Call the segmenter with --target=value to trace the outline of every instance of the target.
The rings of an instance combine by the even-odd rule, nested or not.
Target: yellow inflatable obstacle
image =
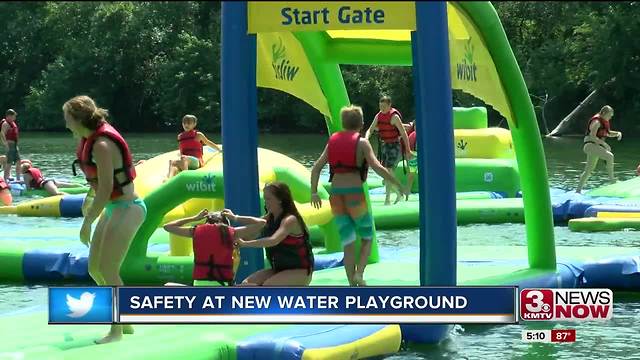
[[[25,201],[13,206],[0,207],[0,215],[7,215],[11,214],[26,217],[78,217],[82,216],[81,210],[86,194],[76,194],[74,195],[59,195],[46,197],[44,198]]]
[[[515,156],[510,130],[497,127],[490,128],[476,129],[455,129],[454,134],[455,158],[501,159],[512,158]]]
[[[320,209],[314,209],[310,203],[310,172],[300,163],[282,154],[266,149],[258,148],[258,161],[259,183],[260,189],[269,182],[280,181],[288,184],[297,207],[307,226],[320,226],[325,234],[325,245],[328,251],[341,251],[339,241],[327,241],[327,233],[334,233],[337,240],[337,229],[334,229],[333,220],[327,193]],[[162,185],[168,172],[169,161],[179,158],[179,151],[175,150],[155,157],[144,162],[136,167],[137,176],[134,181],[136,192],[143,198],[148,194]],[[181,218],[195,215],[204,208],[215,211],[225,208],[223,199],[200,199],[187,200],[165,215],[162,224]],[[212,148],[204,146],[204,166],[197,170],[188,170],[195,173],[201,172],[205,176],[212,171],[222,171],[222,154]],[[192,254],[192,244],[190,239],[171,235],[170,240],[170,254],[178,256],[186,256]],[[196,190],[201,190],[211,185],[204,180],[199,183],[190,184]],[[319,192],[325,190],[319,188]]]

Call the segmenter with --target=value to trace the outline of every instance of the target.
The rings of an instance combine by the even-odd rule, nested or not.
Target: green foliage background
[[[125,131],[178,131],[180,118],[189,112],[201,119],[200,128],[217,132],[220,126],[219,82],[220,22],[220,2],[1,2],[0,9],[4,20],[0,25],[0,42],[3,60],[0,64],[0,107],[17,109],[22,130],[64,130],[61,106],[66,99],[78,94],[89,94],[111,112],[112,122]],[[586,111],[585,118],[608,102],[616,109],[615,127],[634,134],[640,132],[636,117],[640,109],[640,99],[637,95],[640,82],[640,5],[636,2],[494,2],[529,89],[543,130],[541,111],[544,95],[548,95],[545,112],[548,128],[553,127],[597,87],[603,89]],[[378,96],[383,93],[390,95],[407,120],[414,116],[411,67],[342,66],[342,71],[352,102],[363,106],[367,120],[371,120],[377,109]],[[270,89],[259,89],[259,120],[262,131],[283,132],[325,132],[323,117],[309,106],[291,96]],[[468,106],[482,104],[479,99],[454,91],[454,104]],[[506,125],[495,112],[491,112],[490,125]],[[575,132],[583,131],[580,123]]]

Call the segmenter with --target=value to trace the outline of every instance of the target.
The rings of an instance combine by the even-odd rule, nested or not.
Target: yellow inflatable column
[[[174,234],[170,234],[169,237],[170,252],[170,256],[191,256],[193,253],[193,244],[191,238],[179,236]]]

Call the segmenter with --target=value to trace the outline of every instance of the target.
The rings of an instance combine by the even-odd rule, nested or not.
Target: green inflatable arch
[[[472,94],[492,106],[506,118],[511,132],[520,174],[525,213],[529,265],[531,269],[556,269],[556,259],[552,215],[547,172],[543,148],[535,115],[524,80],[495,9],[489,2],[449,2],[448,7],[450,49],[452,66],[452,87]],[[280,33],[280,43],[261,44],[265,36],[274,34],[258,34],[258,86],[274,88],[287,92],[304,100],[324,114],[329,134],[341,130],[339,115],[340,108],[350,103],[340,69],[340,64],[412,66],[410,31],[397,31],[373,30],[369,31],[311,31],[288,33]],[[293,35],[303,50],[315,78],[316,85],[308,81],[300,86],[298,90],[288,84],[283,85],[282,78],[294,81],[299,69],[282,57],[286,48],[289,53],[292,46],[285,47],[281,41],[284,35]],[[311,95],[314,86],[318,87],[320,96]],[[272,73],[276,72],[275,79],[269,79],[266,68]],[[375,252],[370,260],[377,261],[377,252]],[[489,74],[485,81],[479,77]],[[272,59],[265,58],[272,54]]]

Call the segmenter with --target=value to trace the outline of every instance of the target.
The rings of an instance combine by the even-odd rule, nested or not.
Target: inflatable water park
[[[148,214],[132,243],[120,273],[126,285],[163,285],[169,282],[207,286],[217,284],[192,280],[193,252],[191,239],[168,234],[161,227],[169,221],[196,214],[204,208],[215,210],[230,208],[237,214],[262,215],[264,205],[261,190],[270,181],[286,182],[311,233],[316,260],[312,286],[346,286],[339,233],[329,206],[330,182],[317,189],[324,205],[316,210],[310,203],[310,170],[299,162],[279,152],[257,146],[257,87],[279,89],[315,107],[326,118],[327,136],[341,129],[339,111],[351,102],[339,68],[342,64],[413,66],[419,172],[410,196],[394,205],[384,205],[384,187],[379,178],[370,177],[365,187],[376,230],[420,228],[420,251],[379,247],[374,240],[366,277],[369,286],[417,286],[496,285],[561,288],[605,287],[617,291],[639,291],[638,253],[615,247],[556,247],[553,225],[566,225],[573,231],[612,231],[640,227],[640,190],[638,178],[582,193],[550,188],[540,134],[527,88],[495,9],[489,2],[407,2],[367,4],[355,2],[322,4],[335,17],[345,5],[354,13],[369,5],[384,13],[384,21],[372,22],[334,18],[324,23],[279,21],[286,2],[223,2],[222,9],[221,86],[222,152],[205,146],[203,168],[182,172],[164,183],[167,160],[177,157],[178,150],[159,155],[136,165],[135,189],[147,206]],[[322,325],[136,325],[136,333],[111,344],[95,345],[93,341],[104,333],[106,326],[47,325],[47,310],[39,308],[1,315],[0,328],[4,329],[0,355],[24,359],[64,359],[80,357],[227,359],[359,359],[397,353],[403,344],[438,344],[449,337],[453,324]],[[87,268],[88,251],[74,230],[67,240],[47,241],[51,228],[32,229],[39,240],[0,240],[0,281],[5,284],[91,284]],[[48,196],[11,184],[17,204],[0,208],[0,216],[69,218],[81,217],[92,195],[81,182],[64,195]],[[526,230],[526,246],[458,246],[457,225],[476,224],[522,223]],[[451,89],[461,90],[483,100],[508,121],[508,129],[488,126],[487,107],[452,107]],[[266,266],[263,250],[242,248],[237,280]],[[395,175],[406,182],[406,167],[398,165]],[[295,3],[312,13],[319,3]],[[298,67],[292,77],[282,65]]]

